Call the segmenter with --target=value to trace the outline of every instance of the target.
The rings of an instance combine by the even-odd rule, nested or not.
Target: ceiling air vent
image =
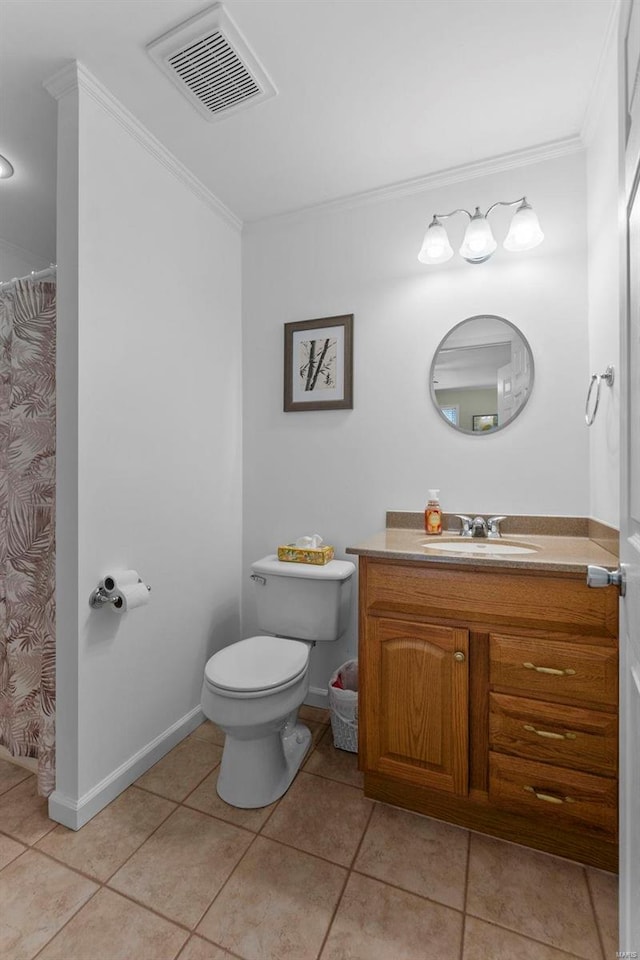
[[[151,57],[202,116],[211,121],[223,119],[240,110],[274,96],[277,91],[253,52],[221,4],[218,3],[149,44],[146,49]]]

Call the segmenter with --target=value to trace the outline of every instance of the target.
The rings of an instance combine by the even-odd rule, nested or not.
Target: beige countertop
[[[585,574],[588,565],[593,564],[611,568],[618,567],[618,557],[585,536],[571,536],[529,535],[524,532],[502,538],[505,543],[514,543],[535,548],[535,553],[504,555],[490,552],[495,540],[479,538],[472,541],[487,548],[486,555],[470,554],[456,554],[447,549],[447,541],[468,542],[470,538],[463,538],[446,532],[439,536],[428,536],[423,529],[387,528],[361,543],[346,549],[347,554],[386,559],[417,561],[421,563],[435,563],[482,569],[494,568],[521,569],[536,571],[554,571]],[[437,542],[441,545],[439,549],[426,548],[423,544]]]

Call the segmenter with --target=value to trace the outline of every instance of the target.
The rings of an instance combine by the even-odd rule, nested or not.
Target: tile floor
[[[314,748],[287,795],[267,809],[245,811],[226,806],[214,792],[223,739],[215,726],[206,722],[77,833],[48,821],[45,802],[35,794],[35,779],[29,771],[0,760],[0,956],[5,960],[312,960],[566,960],[614,960],[616,948],[616,879],[611,875],[365,799],[354,755],[334,749],[325,711],[304,707],[302,712],[314,735]]]

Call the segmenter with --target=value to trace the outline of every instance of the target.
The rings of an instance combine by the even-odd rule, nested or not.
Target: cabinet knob
[[[465,656],[464,652],[460,651],[456,651],[454,654],[454,659],[458,662],[464,662],[465,660]]]

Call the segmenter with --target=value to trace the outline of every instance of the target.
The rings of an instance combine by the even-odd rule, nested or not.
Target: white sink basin
[[[476,538],[470,539],[454,538],[452,539],[442,539],[426,541],[422,544],[426,549],[444,552],[471,555],[517,555],[537,553],[539,548],[532,545],[508,540]]]

